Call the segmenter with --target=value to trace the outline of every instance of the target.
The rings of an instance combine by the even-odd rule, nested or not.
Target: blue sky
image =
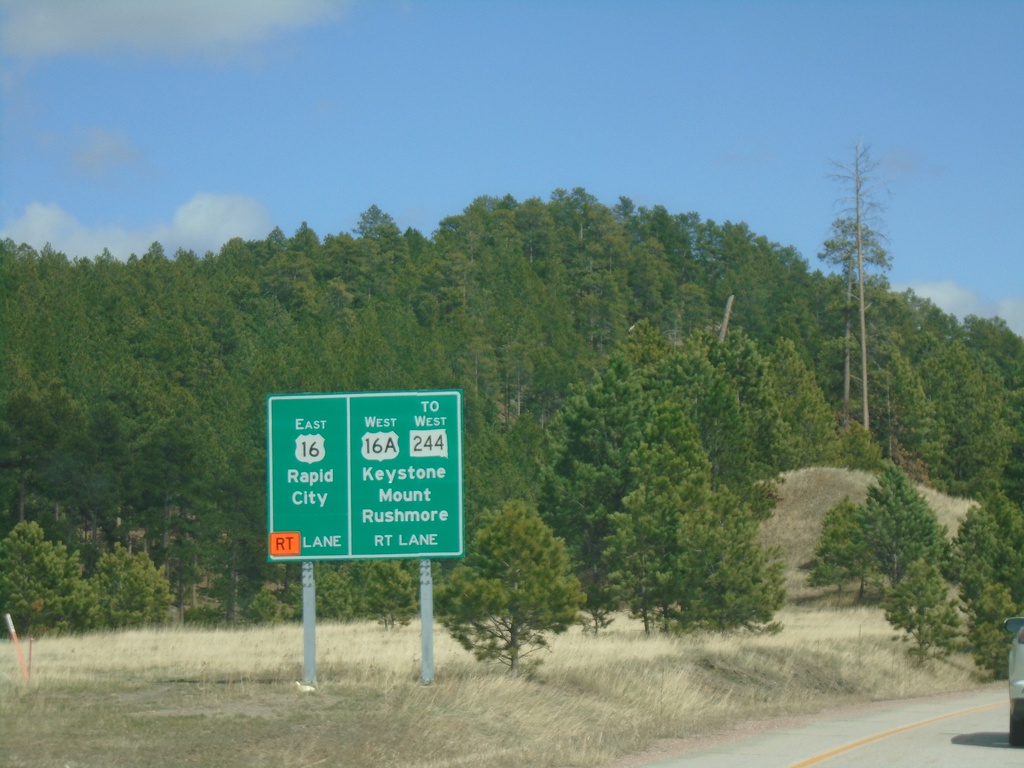
[[[404,227],[431,234],[444,217],[460,213],[478,195],[548,198],[555,189],[582,187],[609,206],[621,197],[721,222],[743,222],[772,241],[796,247],[812,265],[844,203],[830,161],[851,162],[855,143],[867,143],[876,162],[894,288],[910,287],[951,313],[1001,317],[1024,336],[1024,3],[1018,0],[958,2],[650,2],[339,0],[0,0],[0,236],[89,259],[107,248],[120,259],[160,241],[169,255],[182,246],[204,254],[234,236],[263,239],[275,225],[290,236],[305,220],[320,236],[353,230],[361,213],[375,203]]]

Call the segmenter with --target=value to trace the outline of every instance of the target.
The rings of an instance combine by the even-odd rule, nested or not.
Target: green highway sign
[[[268,503],[269,561],[462,557],[464,553],[462,422],[462,392],[457,390],[432,391],[269,395],[267,399],[268,433]]]

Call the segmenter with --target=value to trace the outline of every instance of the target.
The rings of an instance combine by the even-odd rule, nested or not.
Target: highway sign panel
[[[462,392],[457,390],[407,392],[290,394],[268,396],[268,559],[272,561],[463,557],[464,553]]]

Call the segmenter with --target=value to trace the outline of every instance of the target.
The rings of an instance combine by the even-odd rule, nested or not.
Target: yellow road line
[[[959,716],[1006,705],[1004,701],[991,704],[984,705],[936,717],[883,732],[852,742],[788,766],[788,768],[808,768],[819,764],[831,758],[867,744],[875,742],[896,734],[933,723]]]

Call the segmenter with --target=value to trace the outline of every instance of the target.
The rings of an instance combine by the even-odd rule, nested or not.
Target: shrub
[[[91,581],[98,603],[100,624],[109,627],[134,627],[167,622],[171,619],[169,611],[172,599],[168,582],[157,570],[149,556],[144,551],[133,554],[117,543],[113,551],[104,554],[100,557]]]
[[[23,634],[42,635],[49,632],[84,631],[93,627],[97,618],[97,603],[94,591],[83,577],[77,553],[70,553],[62,543],[46,541],[42,528],[36,522],[20,522],[0,544],[0,605],[11,615],[17,629]]]

